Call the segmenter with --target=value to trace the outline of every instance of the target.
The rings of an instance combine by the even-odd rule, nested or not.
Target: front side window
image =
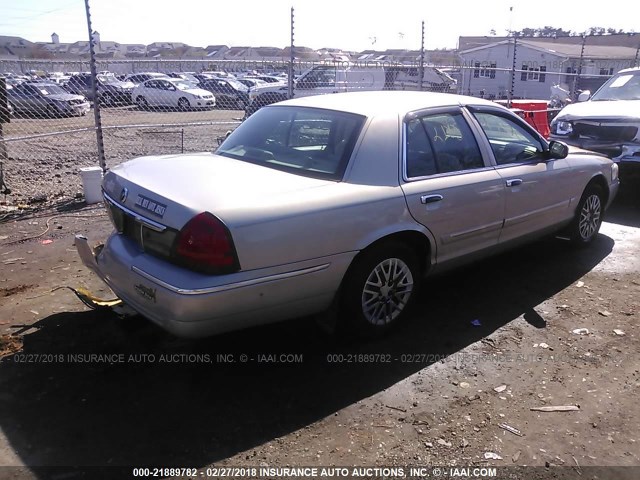
[[[429,115],[412,119],[405,124],[406,140],[406,178],[413,178],[437,174],[470,170],[484,167],[484,163],[475,138],[469,126],[461,113],[448,113],[442,114]]]
[[[474,115],[484,131],[491,145],[497,165],[500,165],[538,160],[542,159],[543,147],[539,139],[534,136],[514,120],[498,114],[483,112],[475,112]]]
[[[274,106],[262,108],[243,123],[221,144],[216,153],[220,155],[292,173],[319,178],[341,180],[365,119],[363,116],[343,112],[312,108],[287,106]]]

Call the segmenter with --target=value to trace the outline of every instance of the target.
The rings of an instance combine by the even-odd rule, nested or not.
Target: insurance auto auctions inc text
[[[208,467],[208,473],[216,477],[231,476],[237,478],[241,477],[262,478],[374,478],[396,479],[405,478],[444,478],[449,477],[456,478],[483,479],[496,477],[498,469],[490,467],[272,467],[244,468],[240,469],[231,467]]]

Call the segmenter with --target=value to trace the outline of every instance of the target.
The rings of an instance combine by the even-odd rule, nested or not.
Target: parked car
[[[286,78],[274,76],[266,75],[249,75],[244,77],[244,78],[251,79],[257,79],[267,83],[285,84],[287,80]]]
[[[130,74],[124,77],[123,81],[132,83],[136,86],[147,80],[151,79],[162,78],[170,78],[166,74],[155,72],[148,72],[146,73],[140,73]]]
[[[120,104],[131,104],[131,96],[134,86],[133,82],[122,81],[112,74],[97,74],[97,84],[98,96],[102,105],[109,106]],[[84,95],[88,100],[93,100],[93,93],[90,73],[82,73],[70,77],[66,87],[69,92]]]
[[[233,131],[214,153],[158,156],[136,159],[110,169],[103,181],[104,198],[116,230],[102,248],[91,251],[85,237],[77,237],[77,246],[84,263],[96,272],[126,304],[162,327],[180,336],[196,337],[322,312],[332,306],[338,309],[340,321],[366,335],[382,334],[408,314],[422,277],[561,230],[578,246],[592,243],[618,187],[617,166],[604,156],[572,151],[561,142],[548,142],[517,115],[491,101],[448,94],[380,91],[347,93],[294,99],[263,108]]]
[[[213,93],[216,99],[217,105],[235,109],[244,110],[249,103],[248,87],[236,80],[230,78],[224,79],[214,79],[205,80],[199,83],[198,87]]]
[[[551,123],[551,139],[561,140],[571,145],[605,154],[635,175],[640,174],[640,68],[632,68],[620,71],[600,87],[592,96],[590,91],[583,91],[578,98],[579,103],[568,105],[561,110]]]
[[[76,115],[80,116],[85,115],[90,109],[90,104],[84,96],[72,94],[67,91],[57,84],[49,82],[24,82],[7,91],[7,98],[12,110],[16,113],[20,112],[49,118],[67,115]]]
[[[196,88],[192,84],[184,82],[183,80],[166,77],[148,80],[135,87],[132,94],[132,98],[139,107],[145,109],[149,107],[176,107],[182,110],[187,110],[196,108],[203,109],[213,108],[216,102],[214,96],[209,92],[200,88]]]
[[[172,72],[168,74],[169,77],[174,78],[180,79],[184,81],[192,84],[196,86],[198,85],[199,81],[193,73],[181,72]]]
[[[268,85],[267,83],[262,80],[257,79],[253,78],[239,78],[236,80],[251,89],[256,87]]]

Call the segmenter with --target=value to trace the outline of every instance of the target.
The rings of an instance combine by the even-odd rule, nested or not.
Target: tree
[[[519,31],[510,31],[508,36],[514,36],[532,38],[538,37],[553,38],[557,38],[569,36],[594,35],[606,35],[621,34],[626,33],[621,29],[598,27],[591,27],[583,32],[575,32],[550,26],[545,26],[540,28],[524,28]]]
[[[587,35],[601,35],[605,34],[607,30],[603,27],[590,27],[587,31]]]

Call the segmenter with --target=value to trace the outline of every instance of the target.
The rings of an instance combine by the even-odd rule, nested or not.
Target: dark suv
[[[207,78],[200,81],[198,87],[214,93],[216,101],[216,105],[227,108],[244,110],[249,103],[248,87],[234,79]]]
[[[125,82],[120,80],[114,75],[98,74],[97,79],[98,95],[101,105],[110,106],[118,104],[132,104],[131,94],[133,90],[134,84],[130,82]],[[73,75],[69,80],[66,86],[67,90],[72,93],[83,95],[93,101],[91,82],[91,75],[88,73]]]

